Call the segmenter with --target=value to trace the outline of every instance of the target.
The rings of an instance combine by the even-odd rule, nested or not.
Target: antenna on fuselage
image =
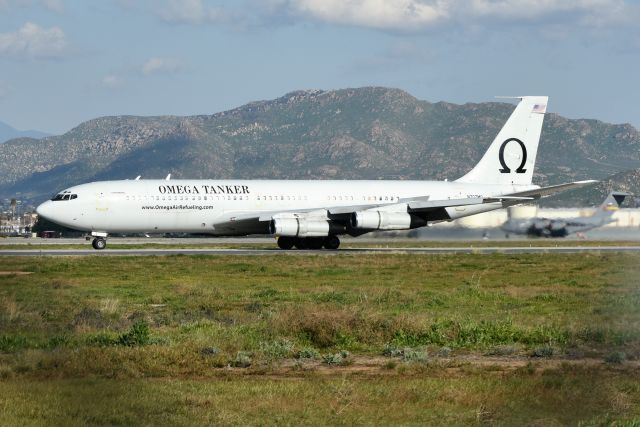
[[[167,181],[169,181],[171,178],[171,174],[169,173],[165,179]]]

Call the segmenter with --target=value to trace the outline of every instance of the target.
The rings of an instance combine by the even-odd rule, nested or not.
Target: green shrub
[[[554,348],[550,345],[547,344],[536,348],[532,351],[531,356],[534,357],[549,357],[554,356],[555,352]]]
[[[319,353],[315,348],[311,347],[306,347],[302,349],[296,354],[296,359],[316,359],[320,357]]]
[[[251,354],[252,353],[240,351],[236,354],[236,358],[231,362],[232,367],[245,368],[250,367],[252,363]]]
[[[29,342],[25,337],[20,335],[16,336],[2,335],[0,338],[0,352],[8,353],[23,349],[29,346]]]
[[[387,357],[401,357],[403,354],[403,349],[399,348],[394,345],[390,343],[386,343],[384,347],[382,354]]]
[[[269,342],[262,342],[260,345],[260,351],[265,354],[268,358],[277,359],[282,359],[290,356],[293,350],[293,343],[286,339],[280,339],[275,341]]]
[[[405,362],[424,362],[428,360],[428,353],[426,349],[419,349],[407,348],[403,350],[402,360]]]
[[[330,354],[323,355],[323,363],[330,365],[339,365],[344,366],[352,364],[353,362],[349,352],[343,349],[340,353]]]
[[[149,327],[146,321],[142,320],[138,320],[133,324],[127,332],[118,337],[117,344],[125,346],[139,346],[148,344],[150,339]]]
[[[383,355],[389,357],[397,357],[401,358],[404,362],[419,362],[426,361],[428,357],[428,353],[426,349],[413,348],[409,347],[400,348],[396,347],[392,344],[386,344],[383,350]],[[445,347],[443,348],[450,352],[451,350]]]

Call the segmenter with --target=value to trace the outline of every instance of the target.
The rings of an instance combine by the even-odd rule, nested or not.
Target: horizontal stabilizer
[[[597,180],[584,180],[575,182],[543,187],[537,189],[529,190],[521,192],[512,193],[507,196],[530,197],[534,199],[537,199],[542,197],[546,197],[553,194],[571,189],[578,188],[585,186],[594,184],[598,182]]]

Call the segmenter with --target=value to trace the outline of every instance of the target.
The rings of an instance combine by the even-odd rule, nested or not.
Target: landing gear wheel
[[[331,250],[335,250],[339,248],[340,242],[339,238],[336,236],[329,236],[324,239],[324,240],[323,244],[325,248]]]
[[[306,238],[306,244],[309,249],[316,250],[321,249],[323,245],[323,241],[324,239],[320,237],[308,237],[310,238]]]
[[[295,240],[293,237],[284,236],[280,236],[277,240],[277,244],[280,249],[286,250],[290,250],[294,246]]]
[[[294,243],[294,247],[295,245],[296,249],[301,249],[299,250],[307,249],[307,244],[305,239],[303,238],[295,238]]]
[[[97,237],[92,241],[92,245],[94,249],[99,250],[101,250],[105,248],[106,246],[106,240],[103,238]]]

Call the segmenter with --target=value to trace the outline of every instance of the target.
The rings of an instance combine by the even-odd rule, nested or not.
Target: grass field
[[[640,254],[610,254],[499,255],[394,255],[390,254],[282,257],[278,256],[57,257],[27,258],[0,257],[0,425],[45,424],[329,424],[529,424],[640,425]]]

